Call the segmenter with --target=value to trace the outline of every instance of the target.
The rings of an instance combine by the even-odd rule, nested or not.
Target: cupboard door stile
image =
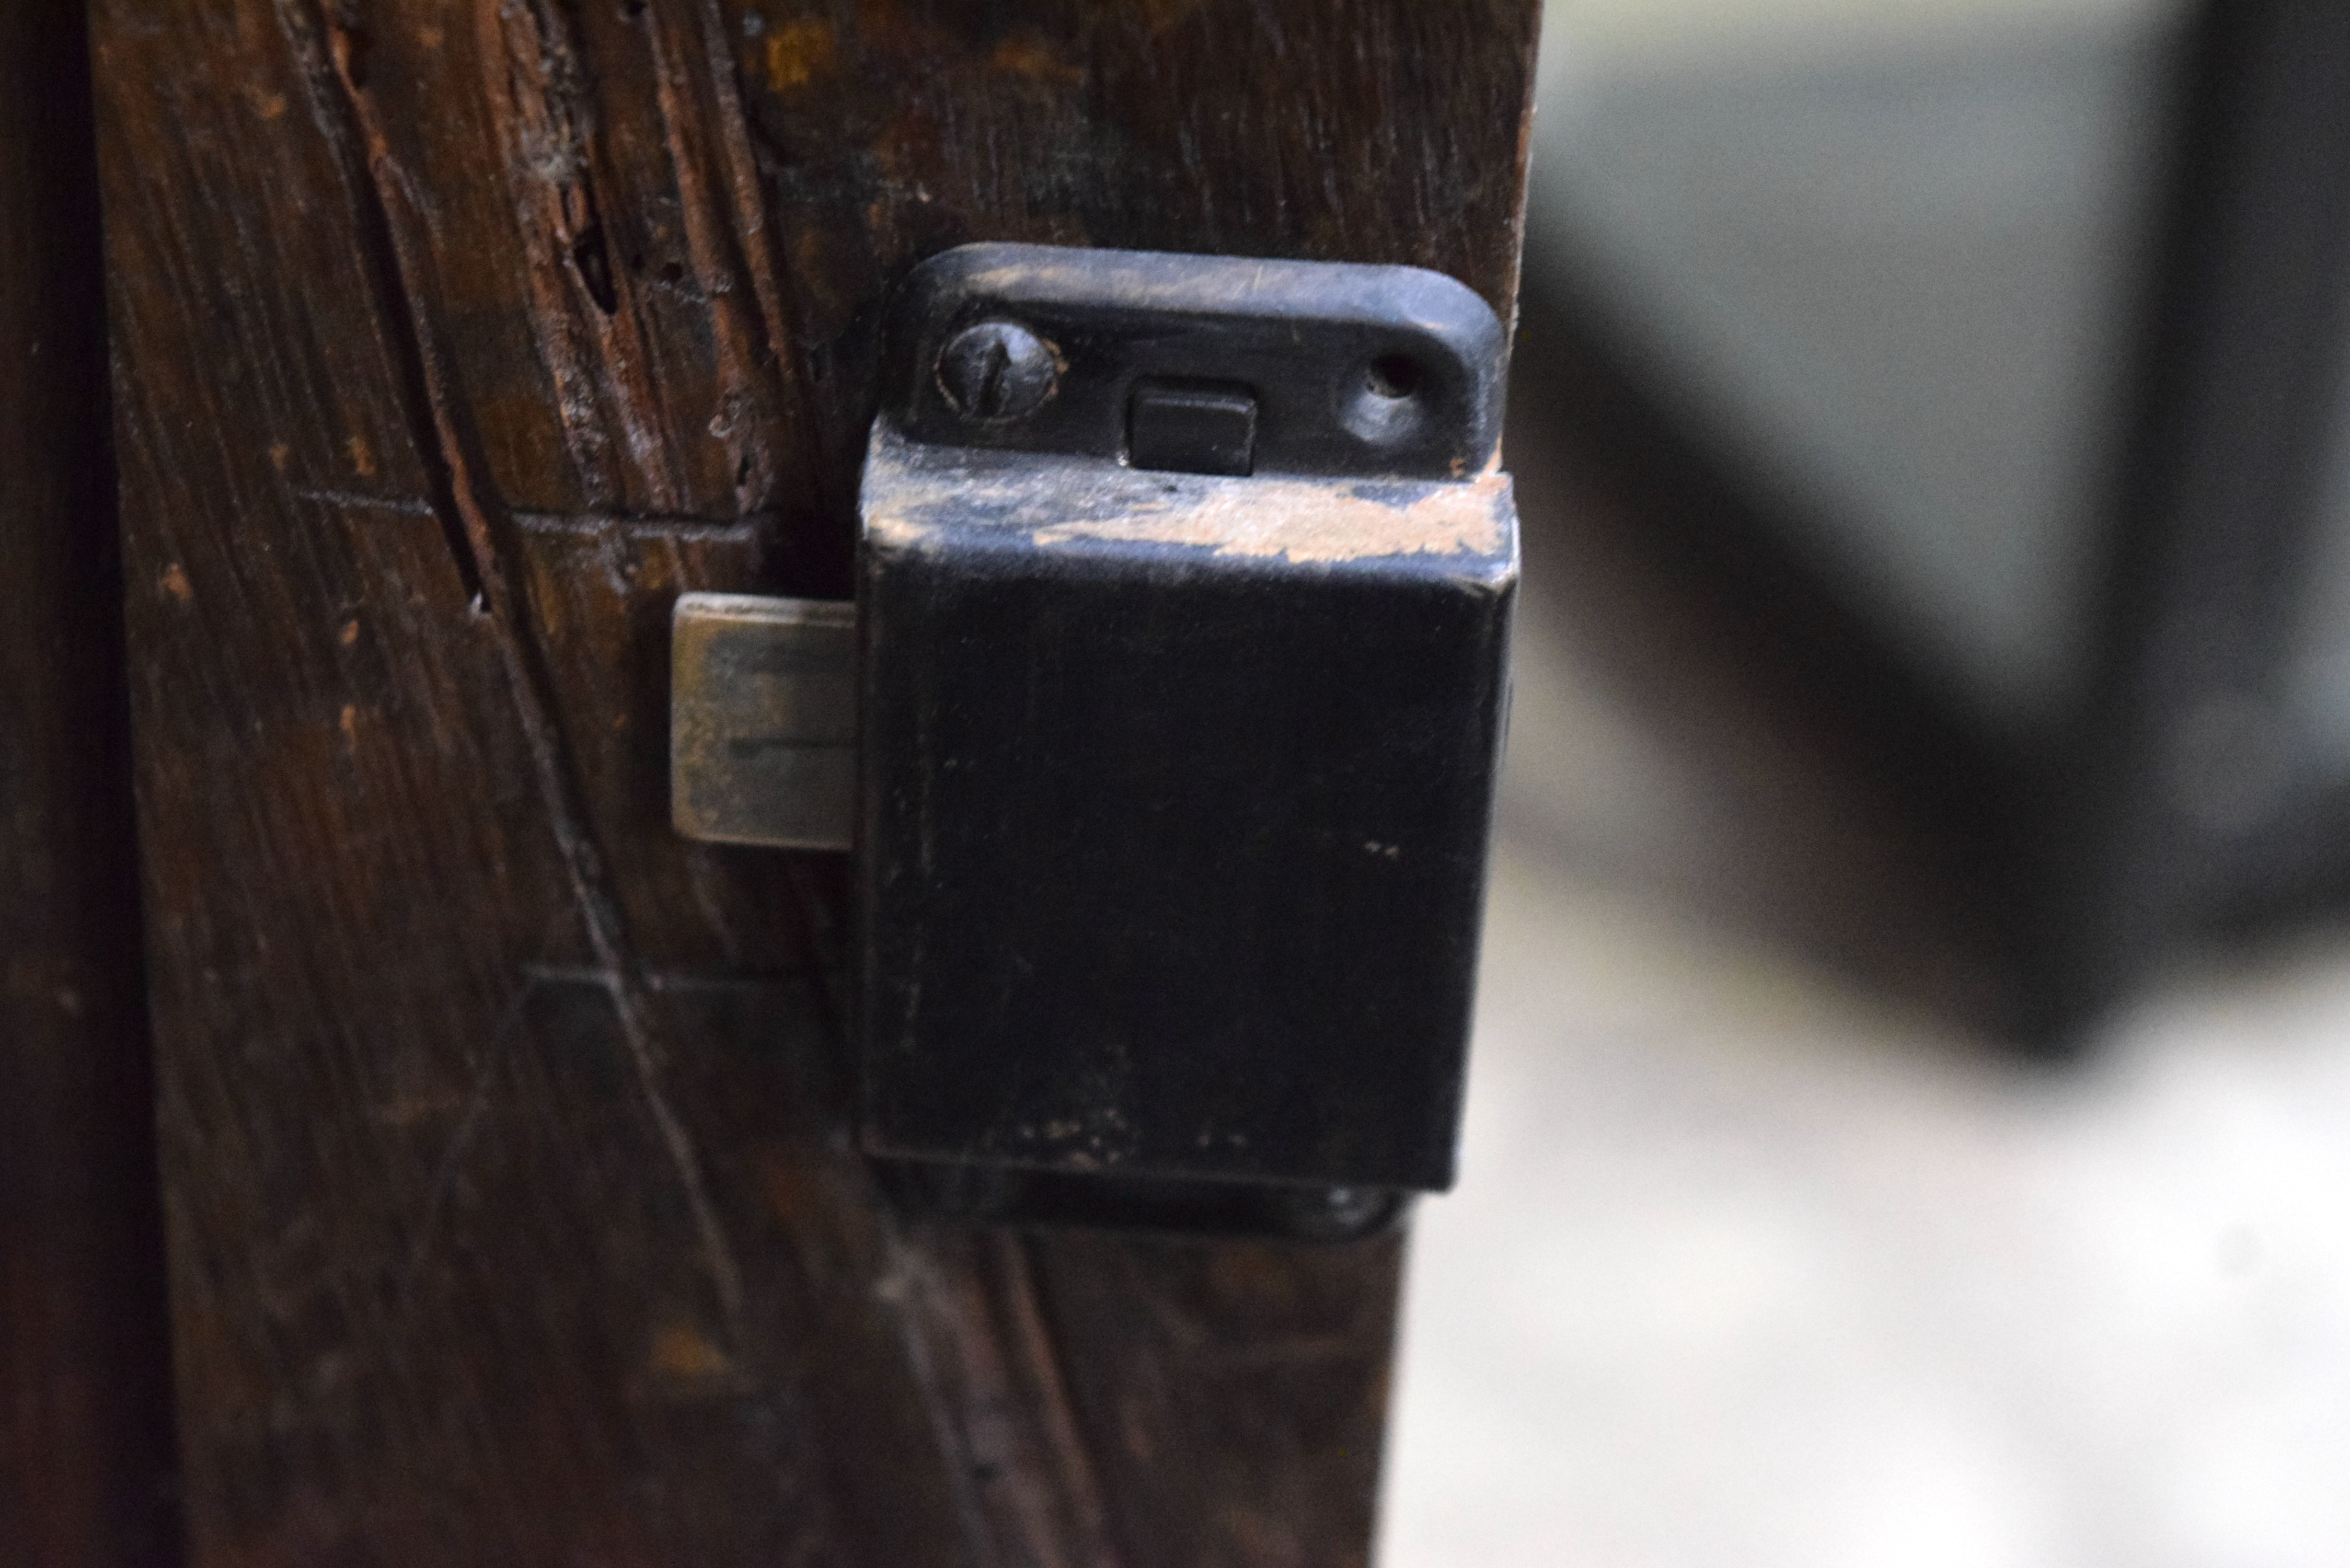
[[[838,942],[847,881],[839,859],[688,845],[667,826],[669,607],[690,588],[845,596],[881,302],[910,263],[967,239],[1014,239],[1420,264],[1461,275],[1507,316],[1514,286],[1533,5],[1282,4],[755,5],[656,0],[98,2],[93,17],[140,815],[189,1536],[197,1563],[1348,1563],[1367,1554],[1400,1247],[1391,1240],[1339,1249],[951,1231],[890,1218],[847,1137]]]

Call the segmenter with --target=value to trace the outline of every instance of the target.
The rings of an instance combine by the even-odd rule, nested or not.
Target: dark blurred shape
[[[103,293],[83,10],[58,0],[0,6],[0,1562],[49,1568],[110,1568],[177,1560],[168,1350],[128,758],[117,540],[107,442]]]
[[[2350,10],[2302,0],[2206,5],[2179,27],[2154,8],[2116,24],[1757,69],[1740,90],[1689,90],[1680,130],[1671,99],[1627,89],[1567,116],[1566,196],[1533,248],[1511,457],[1523,473],[1530,441],[1559,441],[1578,480],[1546,547],[1635,562],[1655,604],[1707,627],[1747,704],[1775,713],[1839,798],[1871,804],[1875,887],[1795,890],[1789,925],[1815,947],[2031,1047],[2066,1048],[2179,938],[2257,924],[2350,891],[2350,409],[2340,379],[2350,257]],[[1530,583],[1541,589],[1544,507],[1527,498]],[[1837,247],[1837,223],[1884,244]],[[1742,112],[1770,134],[1737,135]]]
[[[2254,922],[2350,890],[2350,705],[2343,649],[2350,631],[2350,431],[2342,376],[2350,275],[2350,8],[2313,0],[2210,5],[2188,36],[2168,231],[2159,239],[2126,446],[2107,526],[2106,597],[2095,623],[2101,659],[2078,725],[2054,753],[2044,813],[2026,820],[2024,856],[2040,918],[2037,1023],[2061,1035],[2119,994],[2170,940],[2202,924]]]

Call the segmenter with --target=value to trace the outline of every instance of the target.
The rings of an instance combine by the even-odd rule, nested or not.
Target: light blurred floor
[[[1804,901],[1801,864],[1720,812],[1721,766],[1665,743],[1585,668],[1546,607],[1538,557],[1519,646],[1517,701],[1486,941],[1461,1186],[1417,1215],[1381,1555],[1387,1568],[2336,1568],[2350,1562],[2350,930],[2302,935],[2288,948],[2175,976],[2074,1068],[2022,1066],[1825,972],[1752,917],[1752,867],[1741,918],[1710,924],[1593,844],[1678,844],[1685,859],[1759,864]]]

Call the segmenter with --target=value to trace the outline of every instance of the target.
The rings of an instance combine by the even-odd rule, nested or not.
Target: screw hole
[[[570,259],[586,289],[599,310],[608,317],[617,310],[618,297],[604,232],[599,222],[591,222],[570,246]]]
[[[1401,354],[1388,354],[1373,359],[1367,369],[1366,379],[1369,389],[1379,397],[1399,400],[1415,396],[1421,381],[1421,368],[1410,357]]]

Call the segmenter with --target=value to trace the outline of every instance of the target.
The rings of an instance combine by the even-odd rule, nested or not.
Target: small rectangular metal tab
[[[856,610],[853,603],[691,592],[679,597],[673,617],[671,736],[672,819],[681,835],[701,840],[797,848],[844,850],[850,848],[856,803]]]
[[[1256,400],[1247,388],[1144,381],[1134,389],[1129,407],[1128,457],[1134,467],[1243,477],[1252,472],[1256,419]]]

